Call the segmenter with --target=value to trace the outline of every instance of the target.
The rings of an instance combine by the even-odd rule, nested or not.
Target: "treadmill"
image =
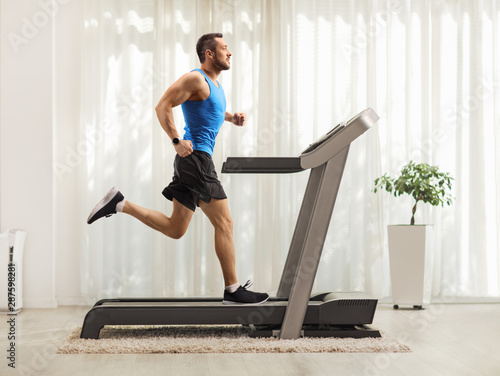
[[[303,336],[322,337],[381,337],[380,332],[368,326],[373,320],[378,301],[362,292],[347,293],[328,292],[311,295],[312,289],[349,150],[350,144],[378,121],[379,117],[370,107],[346,122],[342,122],[309,146],[298,157],[258,158],[229,157],[223,165],[221,173],[293,173],[311,169],[305,193],[276,296],[259,305],[222,305],[222,297],[176,298],[124,298],[104,299],[97,302],[85,317],[80,338],[98,339],[100,331],[106,325],[227,325],[239,324],[251,328],[250,337],[278,337],[282,339],[295,339]]]

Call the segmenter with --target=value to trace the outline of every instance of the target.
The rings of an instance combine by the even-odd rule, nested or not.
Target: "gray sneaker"
[[[108,217],[116,213],[116,205],[125,198],[119,191],[118,191],[116,187],[112,187],[104,197],[92,210],[87,220],[87,223],[90,224],[99,219],[103,217]]]

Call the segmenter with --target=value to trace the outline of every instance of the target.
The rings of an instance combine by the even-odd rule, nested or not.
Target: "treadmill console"
[[[373,109],[367,108],[346,122],[342,122],[332,129],[306,148],[300,156],[300,164],[303,170],[316,167],[321,165],[332,158],[338,153],[347,147],[357,138],[365,132],[380,119]]]
[[[340,132],[346,127],[353,123],[356,120],[362,116],[367,110],[366,110],[349,119],[347,122],[342,122],[329,131],[307,147],[302,153],[303,154],[309,153]]]
[[[330,138],[332,137],[339,132],[346,126],[346,122],[342,122],[339,124],[331,130],[322,136],[317,140],[313,143],[308,146],[302,153],[303,154],[310,152],[314,150]]]

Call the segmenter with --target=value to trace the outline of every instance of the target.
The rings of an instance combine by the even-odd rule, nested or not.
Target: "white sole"
[[[117,194],[118,190],[116,187],[112,187],[107,193],[104,197],[92,210],[87,219],[87,222],[103,207],[109,203],[116,194]]]
[[[254,306],[262,304],[268,300],[269,298],[269,297],[264,300],[260,302],[256,303],[241,303],[232,301],[228,301],[224,300],[222,302],[223,305],[241,305],[250,306]]]

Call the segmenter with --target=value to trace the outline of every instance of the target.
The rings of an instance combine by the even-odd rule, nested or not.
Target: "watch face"
[[[172,140],[173,144],[178,144],[179,142],[179,138],[175,137],[177,138],[175,138]]]

